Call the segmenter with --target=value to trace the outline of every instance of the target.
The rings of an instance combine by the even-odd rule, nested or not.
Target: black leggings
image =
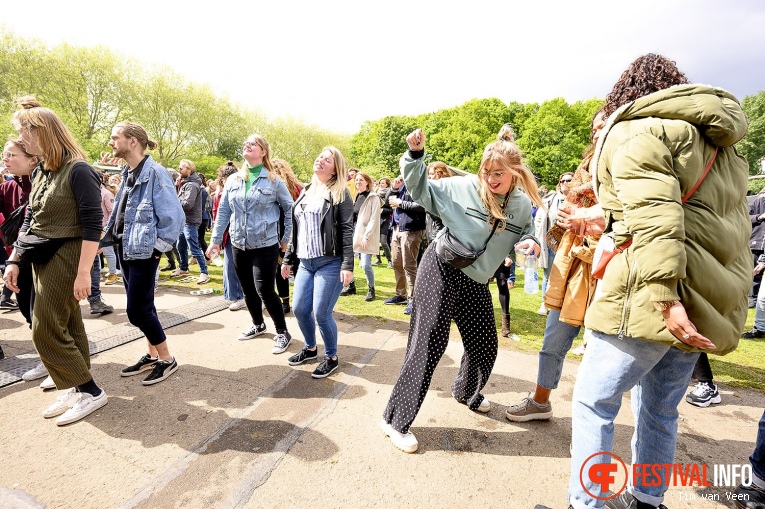
[[[478,283],[459,270],[439,260],[432,243],[423,256],[419,267],[413,295],[413,309],[404,363],[383,415],[384,419],[400,432],[406,433],[414,420],[429,388],[433,373],[448,344],[451,320],[456,322],[465,349],[457,376],[452,386],[452,392],[457,400],[466,403],[473,411],[479,407],[484,398],[480,392],[487,382],[497,356],[498,344],[491,296],[487,284]]]
[[[233,246],[233,259],[236,273],[242,288],[247,306],[254,325],[264,324],[262,309],[263,302],[272,319],[277,332],[286,331],[287,327],[281,302],[275,290],[276,274],[278,267],[278,258],[280,253],[278,243],[264,248],[241,250]]]

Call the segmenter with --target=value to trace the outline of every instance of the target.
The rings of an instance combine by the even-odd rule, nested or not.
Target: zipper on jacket
[[[619,340],[623,340],[623,339],[627,332],[627,323],[629,319],[630,311],[630,303],[634,284],[636,277],[636,261],[633,261],[629,274],[624,307],[620,329],[617,336]]]

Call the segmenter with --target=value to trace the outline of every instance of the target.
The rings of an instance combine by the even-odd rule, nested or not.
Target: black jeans
[[[262,304],[264,303],[277,331],[286,331],[287,327],[281,302],[275,290],[276,274],[280,252],[278,244],[262,248],[243,250],[233,247],[233,259],[236,273],[242,288],[247,306],[252,318],[253,324],[259,325],[264,323]]]
[[[713,375],[710,363],[709,362],[708,355],[705,353],[701,353],[694,367],[693,373],[692,377],[698,381],[698,382],[709,383],[709,384],[713,383]]]
[[[127,302],[127,315],[129,322],[140,329],[144,334],[151,345],[159,345],[167,339],[159,320],[154,302],[155,278],[159,263],[159,259],[151,255],[148,259],[130,260],[123,259],[122,245],[116,245],[116,251],[121,267],[124,286],[126,290]]]

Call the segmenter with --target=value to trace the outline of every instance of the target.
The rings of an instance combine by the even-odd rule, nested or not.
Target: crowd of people
[[[457,325],[465,349],[450,393],[470,410],[487,414],[492,405],[482,393],[494,368],[499,343],[489,282],[498,284],[502,336],[510,336],[510,292],[515,282],[515,253],[536,257],[544,275],[539,315],[547,316],[536,386],[520,403],[510,405],[504,414],[510,422],[552,419],[550,396],[560,381],[565,356],[584,326],[588,340],[573,392],[569,507],[662,508],[667,473],[661,470],[631,481],[626,491],[610,497],[597,482],[579,477],[580,470],[608,460],[613,446],[613,424],[626,391],[631,390],[635,425],[631,455],[634,464],[673,464],[677,435],[678,406],[683,399],[702,407],[721,402],[707,355],[733,352],[740,338],[765,338],[765,287],[756,278],[765,268],[765,195],[746,203],[748,166],[733,147],[746,133],[747,121],[736,98],[723,89],[691,84],[672,60],[651,53],[635,60],[621,76],[592,121],[591,142],[575,172],[562,172],[554,191],[540,190],[507,124],[486,148],[476,174],[465,174],[440,162],[426,163],[426,134],[418,128],[408,135],[398,177],[378,179],[348,166],[342,153],[330,145],[315,158],[310,183],[300,183],[286,160],[274,158],[268,140],[254,133],[243,142],[241,167],[229,162],[218,169],[217,181],[206,182],[191,160],[183,159],[175,176],[146,153],[156,147],[142,126],[122,121],[113,127],[109,147],[124,163],[118,176],[100,175],[86,161],[85,153],[56,114],[30,97],[21,100],[12,122],[19,135],[4,146],[3,161],[14,178],[0,186],[0,211],[5,219],[22,210],[17,239],[8,247],[0,309],[20,309],[29,324],[42,364],[29,373],[60,393],[42,415],[64,425],[80,420],[108,403],[106,391],[94,381],[79,301],[87,298],[92,315],[112,312],[99,291],[101,270],[108,285],[121,279],[127,296],[127,318],[146,335],[146,350],[135,364],[120,370],[123,377],[147,372],[143,385],[160,383],[179,369],[153,305],[158,273],[168,269],[174,277],[188,277],[192,258],[199,268],[198,285],[209,283],[208,264],[223,265],[225,297],[231,310],[248,309],[252,324],[238,339],[247,340],[266,334],[265,309],[274,327],[274,354],[286,353],[293,339],[284,316],[293,311],[304,345],[286,361],[291,367],[318,360],[317,325],[325,349],[311,377],[325,378],[339,368],[338,328],[332,312],[340,296],[355,295],[354,264],[358,257],[367,285],[364,302],[377,299],[373,265],[382,265],[381,250],[395,276],[395,292],[384,304],[402,305],[410,320],[406,352],[380,425],[394,446],[410,454],[420,447],[411,428],[428,393],[432,376],[448,344],[451,321]],[[755,485],[738,490],[765,505],[765,413],[751,459]],[[749,306],[757,308],[754,329],[742,334]],[[699,381],[691,394],[684,395],[693,376]],[[294,281],[292,308],[289,295],[291,277]],[[211,228],[209,247],[203,240]]]

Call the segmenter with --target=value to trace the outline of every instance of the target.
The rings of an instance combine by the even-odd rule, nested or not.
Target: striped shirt
[[[294,212],[294,216],[297,223],[298,235],[298,249],[297,256],[301,259],[309,259],[324,256],[321,233],[322,210],[324,202],[324,197],[317,193],[306,197],[296,208]]]

